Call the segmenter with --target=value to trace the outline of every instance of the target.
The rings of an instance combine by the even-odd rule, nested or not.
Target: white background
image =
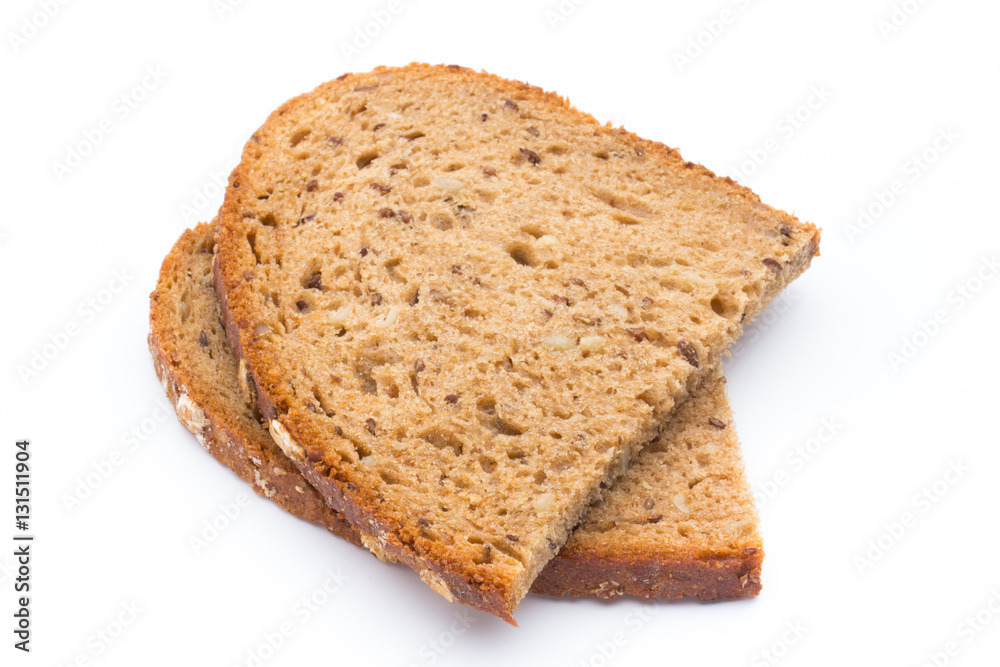
[[[0,664],[243,665],[285,621],[294,632],[276,652],[264,647],[265,665],[332,664],[756,665],[929,664],[996,665],[1000,651],[1000,529],[997,489],[1000,443],[996,427],[1000,296],[997,182],[1000,147],[1000,49],[996,36],[1000,5],[988,1],[924,2],[893,0],[707,2],[563,2],[564,20],[554,21],[560,3],[401,0],[398,12],[349,58],[343,49],[389,0],[346,2],[68,2],[47,19],[36,0],[6,0],[0,17],[4,208],[0,220],[0,282],[3,298],[0,447]],[[197,556],[188,541],[249,489],[207,454],[161,405],[164,398],[146,350],[148,299],[162,258],[183,229],[214,214],[225,175],[246,139],[277,104],[341,73],[412,61],[461,64],[554,89],[597,117],[681,149],[685,157],[743,181],[770,203],[823,227],[822,255],[753,330],[725,365],[749,471],[760,500],[766,549],[763,594],[755,600],[710,604],[527,598],[517,612],[520,629],[442,601],[403,567],[390,567],[254,496],[226,530]],[[31,438],[34,466],[33,653],[11,649],[14,438]],[[330,569],[346,579],[306,620],[295,605],[322,586]],[[58,167],[104,120],[111,131],[68,174]],[[100,482],[72,509],[65,503],[89,477]],[[139,616],[118,635],[123,605],[134,605]],[[121,452],[107,479],[91,475]],[[45,349],[71,324],[78,334]],[[97,637],[104,628],[117,635],[109,646]],[[812,445],[808,462],[794,451]],[[859,208],[874,212],[860,227]]]

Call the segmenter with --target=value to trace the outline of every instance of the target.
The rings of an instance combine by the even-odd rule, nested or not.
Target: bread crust
[[[376,541],[384,552],[415,569],[440,592],[446,586],[449,597],[496,615],[513,624],[512,612],[522,594],[514,588],[515,582],[498,576],[485,581],[474,563],[456,559],[440,542],[424,539],[414,527],[382,511],[375,493],[353,483],[350,469],[318,470],[306,460],[294,462],[332,508],[337,510],[371,542]],[[591,117],[577,111],[563,98],[530,85],[460,68],[414,64],[400,70],[417,71],[432,78],[463,73],[468,76],[485,77],[499,86],[518,91],[572,112],[583,122],[592,124],[595,133],[612,133],[665,162],[728,185],[734,193],[812,236],[810,241],[769,280],[745,317],[753,317],[792,279],[800,273],[818,251],[818,230],[784,213],[763,205],[756,195],[727,178],[720,179],[703,167],[683,160],[675,150],[660,143],[643,139],[623,130],[601,126]],[[248,367],[260,412],[268,424],[275,421],[304,443],[315,442],[323,435],[314,430],[310,422],[293,409],[280,409],[270,394],[271,384],[259,372],[267,362],[247,346],[253,323],[248,314],[253,308],[248,304],[233,304],[232,293],[245,278],[236,267],[225,267],[217,255],[214,267],[216,291],[231,350]],[[314,91],[290,100],[276,110],[248,143],[241,163],[231,175],[221,215],[225,237],[226,221],[237,221],[242,214],[240,183],[253,177],[252,155],[262,133],[279,117],[311,97],[356,76],[373,76],[392,68],[379,68],[370,74],[345,76],[320,86]],[[693,387],[718,360],[719,349],[715,358],[706,360],[702,370],[690,374],[688,388]]]
[[[702,601],[733,599],[756,596],[761,590],[761,569],[764,550],[748,546],[737,556],[723,556],[712,554],[664,554],[653,551],[636,553],[605,553],[598,551],[562,551],[553,558],[532,585],[532,592],[549,595],[575,597],[589,595],[611,599],[624,595],[652,598],[678,599],[695,596]]]

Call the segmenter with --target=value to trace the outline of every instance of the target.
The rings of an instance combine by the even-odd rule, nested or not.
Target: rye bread
[[[752,596],[760,592],[760,569],[763,556],[756,512],[744,469],[721,374],[716,371],[682,404],[660,436],[642,450],[625,475],[588,512],[587,517],[533,583],[532,592],[554,595],[638,596],[678,598],[688,596],[709,600]],[[332,533],[361,546],[361,536],[341,515],[326,504],[280,450],[243,398],[237,379],[237,363],[225,344],[211,274],[212,252],[217,224],[202,224],[182,235],[163,262],[155,291],[151,294],[149,345],[157,374],[181,421],[210,454],[250,484],[257,493],[272,500],[295,516],[323,525]]]
[[[341,77],[285,104],[253,135],[227,187],[215,264],[215,286],[231,345],[274,439],[328,503],[343,513],[373,553],[409,564],[438,593],[513,621],[512,611],[604,486],[612,483],[739,334],[742,324],[806,267],[817,249],[818,230],[764,204],[748,190],[680,157],[673,149],[600,124],[558,97],[527,85],[456,67],[410,66]]]

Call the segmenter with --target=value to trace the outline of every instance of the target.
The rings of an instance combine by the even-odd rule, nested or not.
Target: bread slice
[[[240,360],[273,437],[323,498],[360,530],[366,547],[411,566],[438,593],[513,621],[512,612],[544,565],[555,555],[588,507],[657,433],[678,402],[697,386],[740,332],[741,324],[806,267],[817,248],[818,230],[764,204],[747,190],[681,158],[675,150],[608,127],[537,88],[460,68],[415,65],[343,77],[285,104],[252,136],[226,191],[215,263],[216,288],[231,347]]]
[[[760,592],[760,569],[763,555],[756,512],[744,470],[721,375],[717,371],[680,407],[661,435],[641,452],[627,472],[590,512],[559,553],[543,570],[532,586],[534,592],[557,595],[698,597],[707,600],[752,596]],[[292,514],[324,526],[333,533],[360,546],[361,536],[342,516],[325,503],[272,440],[242,396],[237,379],[237,363],[224,341],[211,275],[212,252],[217,225],[202,224],[184,233],[163,262],[157,286],[151,297],[149,345],[157,374],[183,423],[211,454],[250,484],[256,492],[273,500]]]

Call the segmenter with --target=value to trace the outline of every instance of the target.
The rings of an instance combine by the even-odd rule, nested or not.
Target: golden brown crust
[[[393,553],[416,570],[437,572],[457,599],[512,621],[511,613],[517,601],[515,592],[504,588],[510,583],[497,580],[483,582],[478,568],[466,561],[456,561],[450,551],[439,542],[426,540],[399,518],[380,511],[376,490],[355,486],[350,469],[318,471],[305,460],[296,464],[333,507],[342,512],[350,523],[368,534],[381,536],[387,552]],[[639,150],[654,154],[666,164],[685,169],[728,188],[730,193],[738,195],[812,236],[812,242],[795,257],[776,265],[776,273],[765,285],[765,291],[751,299],[751,311],[744,314],[749,318],[805,267],[817,248],[818,230],[787,215],[760,204],[758,196],[727,179],[720,179],[703,167],[685,162],[676,151],[662,144],[637,137],[623,130],[600,126],[594,119],[573,109],[565,99],[532,86],[458,68],[470,75],[486,77],[500,86],[511,87],[576,113],[581,123],[591,123],[595,135],[611,133],[630,142]],[[277,419],[302,442],[321,441],[323,434],[315,431],[313,421],[293,406],[278,408],[272,395],[279,382],[279,378],[261,376],[261,369],[268,365],[248,345],[254,324],[250,319],[253,304],[231,302],[232,295],[247,278],[237,266],[225,266],[217,259],[215,266],[217,292],[232,350],[250,369],[260,410],[266,421]],[[253,177],[253,155],[260,137],[255,134],[244,151],[244,160],[232,175],[222,211],[224,244],[227,221],[237,222],[242,213],[240,183]],[[305,100],[352,77],[348,76],[322,85],[314,91],[285,103],[271,115],[263,128]],[[414,64],[406,68],[433,77],[445,76],[445,68]],[[691,382],[696,382],[704,371],[691,374]],[[380,67],[372,75],[392,70]],[[448,68],[447,76],[453,76],[456,68]]]
[[[549,563],[533,584],[532,592],[557,596],[577,596],[590,595],[607,598],[629,595],[647,598],[661,597],[671,599],[695,597],[703,601],[757,596],[761,589],[760,574],[764,551],[749,547],[739,556],[720,556],[693,554],[686,557],[680,554],[668,555],[656,552],[644,553],[613,553],[562,551]]]

